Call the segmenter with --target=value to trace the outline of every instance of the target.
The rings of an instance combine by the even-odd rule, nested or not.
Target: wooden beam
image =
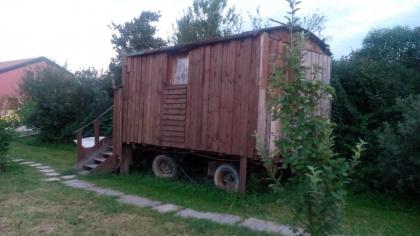
[[[246,186],[247,168],[247,158],[245,157],[241,157],[240,162],[240,171],[239,176],[240,174],[239,185],[239,190],[241,194],[245,194],[246,192]]]
[[[122,153],[120,169],[120,174],[127,174],[129,173],[129,169],[132,159],[132,148],[130,145],[124,144],[122,148]]]
[[[94,146],[98,145],[99,141],[100,131],[100,122],[99,120],[95,120],[94,123],[94,142],[95,140]]]
[[[82,130],[79,130],[77,133],[77,162],[79,163],[84,157],[84,152],[82,144]]]
[[[258,87],[259,85],[258,94],[258,107],[257,130],[257,138],[261,139],[265,146],[268,147],[267,142],[268,142],[267,137],[267,117],[268,113],[267,106],[267,100],[266,96],[268,80],[269,59],[269,37],[268,33],[262,33],[259,39],[259,50],[258,54],[259,56]]]

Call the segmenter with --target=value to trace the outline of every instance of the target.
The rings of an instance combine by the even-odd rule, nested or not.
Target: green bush
[[[389,148],[398,149],[404,145],[393,145],[390,140],[384,140],[384,136],[396,133],[393,131],[389,134],[388,130],[393,130],[405,119],[407,109],[403,109],[397,101],[406,98],[411,95],[420,95],[420,69],[418,57],[420,50],[420,27],[413,28],[398,26],[392,28],[384,28],[372,30],[366,37],[363,42],[362,48],[353,52],[348,56],[333,62],[331,83],[336,92],[336,97],[333,102],[332,117],[333,122],[337,124],[334,133],[336,143],[335,150],[344,156],[349,156],[351,152],[351,144],[355,142],[360,138],[367,141],[368,145],[361,164],[353,177],[358,180],[353,183],[359,189],[381,188],[390,191],[394,191],[396,186],[392,184],[385,184],[391,180],[385,180],[386,176],[394,176],[381,167],[385,164],[396,160],[398,165],[402,164],[399,159],[389,154],[390,150],[384,149],[384,142],[388,142]],[[411,178],[407,171],[407,176],[398,179]],[[404,150],[394,150],[399,153]],[[404,184],[400,187],[409,187]],[[406,175],[402,171],[400,175]]]
[[[420,108],[420,95],[416,96],[411,96],[406,99],[398,99],[397,106],[401,107],[404,111],[402,121],[398,123],[395,127],[388,125],[378,133],[379,139],[379,147],[381,151],[380,161],[377,164],[377,175],[374,181],[378,188],[389,189],[401,193],[416,194],[420,197]]]
[[[0,119],[0,173],[6,171],[7,167],[7,157],[11,140],[12,140],[12,136],[13,128],[14,128],[10,123],[3,119]]]
[[[98,74],[98,72],[92,69],[76,72],[74,76],[65,70],[49,69],[48,68],[35,73],[35,76],[29,74],[24,78],[20,88],[24,98],[24,102],[20,112],[23,123],[38,130],[39,132],[38,138],[43,141],[51,141],[55,142],[68,141],[75,138],[74,132],[80,127],[94,119],[112,105],[112,82],[108,77]],[[111,127],[111,114],[108,115],[102,125],[106,127],[105,131],[109,134]]]

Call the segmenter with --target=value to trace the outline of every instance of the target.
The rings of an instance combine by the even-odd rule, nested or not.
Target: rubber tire
[[[217,168],[214,175],[214,183],[216,187],[226,190],[231,191],[238,191],[239,189],[239,175],[237,170],[233,165],[229,164],[222,164],[217,167]],[[224,173],[231,173],[234,178],[234,185],[233,187],[225,186],[225,185],[223,181],[223,177]]]
[[[152,169],[155,176],[158,177],[164,178],[173,179],[177,177],[178,171],[177,164],[174,158],[164,155],[159,155],[155,157],[152,164]],[[160,161],[165,161],[170,162],[173,168],[171,172],[172,173],[166,173],[162,172],[158,165]]]

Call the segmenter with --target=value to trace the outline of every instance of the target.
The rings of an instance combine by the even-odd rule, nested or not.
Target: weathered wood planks
[[[256,158],[255,148],[256,142],[255,133],[267,143],[272,139],[271,134],[272,129],[282,125],[271,123],[271,116],[267,109],[267,80],[272,72],[273,64],[280,66],[283,62],[281,56],[284,45],[288,43],[289,38],[287,32],[266,32],[259,35],[233,39],[211,44],[205,44],[177,53],[162,50],[161,52],[127,57],[123,64],[123,87],[118,95],[122,102],[114,101],[120,108],[116,109],[121,115],[113,118],[121,121],[121,138],[124,143],[140,143],[183,148],[202,151],[214,152],[250,158]],[[310,42],[308,53],[305,57],[305,65],[310,66],[318,62],[324,69],[321,75],[322,80],[328,83],[331,63],[329,56],[325,55],[314,43]],[[174,68],[173,64],[179,55],[188,58],[188,82],[184,85],[170,85]],[[329,110],[329,103],[327,100],[320,105],[320,111]]]
[[[166,86],[163,91],[163,96],[161,114],[158,118],[160,120],[160,124],[159,145],[175,147],[179,147],[180,148],[184,147],[185,139],[186,114],[187,92],[187,88],[185,85],[181,86],[177,85],[175,86]]]

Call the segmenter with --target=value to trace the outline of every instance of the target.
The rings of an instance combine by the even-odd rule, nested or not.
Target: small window
[[[188,69],[189,63],[188,56],[179,56],[174,59],[172,70],[173,74],[172,75],[172,79],[171,84],[174,85],[187,84],[188,80]]]

